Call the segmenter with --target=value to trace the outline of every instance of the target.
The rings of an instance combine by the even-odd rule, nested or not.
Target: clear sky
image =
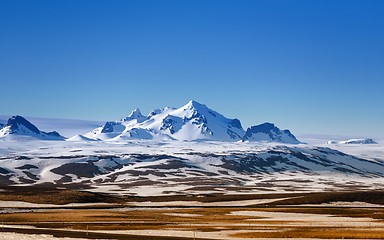
[[[167,106],[180,107],[192,99],[202,103],[230,118],[240,118],[244,128],[267,121],[276,123],[280,128],[288,128],[295,133],[314,133],[384,137],[384,0],[300,0],[173,0],[135,0],[103,0],[0,0],[0,114],[15,114],[44,117],[101,120],[116,120],[129,114],[132,109],[138,107],[145,114],[154,109]]]

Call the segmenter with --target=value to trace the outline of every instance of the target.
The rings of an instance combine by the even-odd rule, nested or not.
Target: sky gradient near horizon
[[[240,1],[216,0],[170,0],[158,1],[140,0],[130,1],[70,0],[44,1],[0,0],[0,81],[2,88],[0,99],[0,114],[96,120],[116,120],[127,115],[135,108],[140,108],[145,115],[153,109],[167,106],[180,107],[192,99],[202,103],[230,118],[240,118],[244,128],[267,121],[275,123],[282,128],[288,128],[295,133],[311,133],[376,137],[384,137],[384,1],[376,0],[359,1],[353,0],[289,0]]]

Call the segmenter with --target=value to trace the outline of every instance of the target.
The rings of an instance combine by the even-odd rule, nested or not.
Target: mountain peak
[[[23,117],[18,115],[14,116],[8,119],[7,127],[8,126],[10,130],[10,133],[15,133],[19,130],[19,126],[21,125],[25,127],[31,131],[32,132],[38,134],[40,133],[39,129]]]
[[[128,117],[122,119],[121,121],[129,121],[135,119],[139,122],[141,122],[145,120],[146,118],[147,117],[143,116],[140,110],[141,109],[135,108],[130,114]]]
[[[184,106],[188,108],[193,108],[198,110],[202,108],[207,108],[207,106],[198,102],[194,100],[191,100]]]
[[[51,132],[45,132],[41,131],[34,125],[22,116],[16,115],[8,119],[7,125],[0,130],[0,137],[3,137],[7,135],[20,135],[29,136],[41,139],[52,140],[61,140],[65,138],[59,134],[59,133],[55,131]]]
[[[139,108],[135,108],[128,117],[138,119],[136,118],[143,117]]]

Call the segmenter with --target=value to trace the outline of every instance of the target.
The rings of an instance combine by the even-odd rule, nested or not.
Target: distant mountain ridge
[[[134,109],[130,115],[117,121],[109,121],[87,133],[82,135],[80,132],[66,140],[71,141],[123,141],[135,139],[157,140],[200,141],[222,141],[229,142],[244,141],[274,142],[292,144],[296,144],[300,143],[292,133],[288,130],[281,130],[272,123],[265,123],[250,127],[245,132],[239,119],[230,119],[198,102],[192,100],[180,108],[173,108],[167,107],[151,111],[147,116],[144,116],[139,109]],[[38,139],[47,140],[64,140],[65,138],[56,131],[48,132],[41,131],[33,124],[21,116],[13,116],[8,121],[6,125],[0,126],[0,137],[13,136],[27,136]]]
[[[351,139],[344,141],[338,141],[340,142],[334,141],[328,141],[327,144],[376,144],[378,143],[373,140],[373,139],[368,138],[366,139]]]

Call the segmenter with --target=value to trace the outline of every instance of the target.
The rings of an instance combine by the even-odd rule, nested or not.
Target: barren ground
[[[38,236],[42,239],[53,239],[52,236],[74,238],[115,239],[251,239],[276,238],[327,239],[382,239],[384,235],[384,209],[383,205],[384,196],[383,192],[350,192],[291,194],[245,195],[213,195],[191,196],[144,197],[129,197],[102,195],[72,190],[61,190],[45,188],[21,188],[9,187],[0,192],[0,221],[1,225],[0,231],[8,233],[0,234],[0,239],[13,239],[21,239],[26,236],[31,237],[25,239],[40,239],[34,237]],[[27,235],[17,235],[22,233]]]

